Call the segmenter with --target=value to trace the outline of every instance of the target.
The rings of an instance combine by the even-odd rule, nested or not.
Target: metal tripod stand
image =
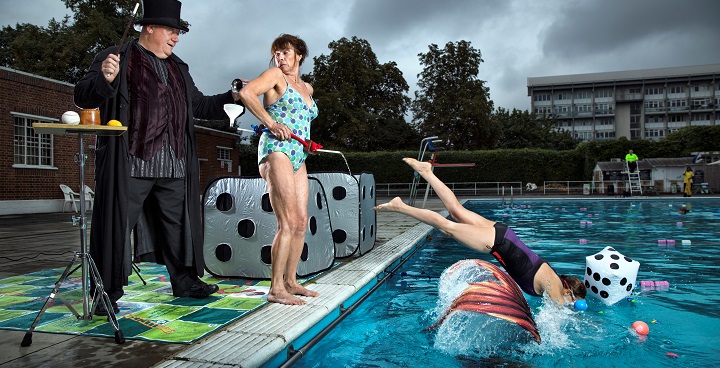
[[[32,334],[49,305],[52,299],[59,299],[80,320],[92,320],[94,312],[99,304],[103,305],[108,315],[108,319],[115,330],[115,342],[120,345],[126,341],[120,328],[109,297],[105,291],[99,272],[87,248],[87,227],[85,201],[84,178],[85,160],[83,134],[101,134],[106,131],[105,126],[77,126],[70,128],[61,124],[52,124],[36,123],[32,125],[38,133],[63,133],[78,134],[79,152],[76,157],[80,170],[80,200],[81,208],[79,217],[73,216],[73,224],[80,226],[81,244],[80,251],[76,253],[56,283],[22,341],[20,346],[25,347],[32,345]],[[78,313],[72,305],[58,292],[60,287],[73,272],[80,267],[82,276],[82,302],[83,306],[82,313]],[[91,304],[90,297],[89,282],[94,286],[94,291]],[[73,269],[76,263],[80,264]]]

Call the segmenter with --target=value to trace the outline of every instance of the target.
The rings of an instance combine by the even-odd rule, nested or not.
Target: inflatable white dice
[[[593,295],[609,306],[630,295],[635,288],[637,275],[639,269],[640,263],[629,258],[623,255],[611,247],[606,247],[601,252],[586,257],[586,272],[584,280],[589,295]]]

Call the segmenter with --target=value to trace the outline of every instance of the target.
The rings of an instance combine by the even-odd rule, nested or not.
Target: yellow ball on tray
[[[116,120],[111,120],[106,124],[109,126],[114,126],[118,127],[122,126],[122,123],[120,121]]]

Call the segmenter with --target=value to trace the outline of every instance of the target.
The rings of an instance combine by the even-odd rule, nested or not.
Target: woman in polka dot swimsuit
[[[240,97],[247,108],[269,132],[261,135],[258,151],[259,174],[266,180],[271,204],[277,220],[277,232],[272,244],[271,257],[271,285],[267,301],[291,305],[301,305],[307,302],[297,296],[316,297],[319,293],[307,289],[297,282],[296,274],[303,247],[308,220],[307,208],[309,187],[305,162],[307,155],[300,143],[291,138],[292,133],[305,140],[310,139],[310,122],[318,115],[318,109],[312,97],[313,87],[299,78],[299,68],[308,53],[306,43],[296,36],[281,34],[272,44],[271,51],[275,65],[250,82],[239,91]],[[259,99],[263,94],[264,107]]]

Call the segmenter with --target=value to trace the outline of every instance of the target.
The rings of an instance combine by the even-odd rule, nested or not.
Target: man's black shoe
[[[201,282],[194,285],[188,289],[178,294],[175,294],[175,296],[182,297],[201,298],[205,298],[211,295],[219,290],[218,286],[214,284],[206,284]]]
[[[108,316],[108,313],[103,302],[99,302],[96,308],[94,315],[101,316]],[[116,314],[117,315],[120,311],[119,307],[117,303],[113,301],[111,304],[115,315]]]

